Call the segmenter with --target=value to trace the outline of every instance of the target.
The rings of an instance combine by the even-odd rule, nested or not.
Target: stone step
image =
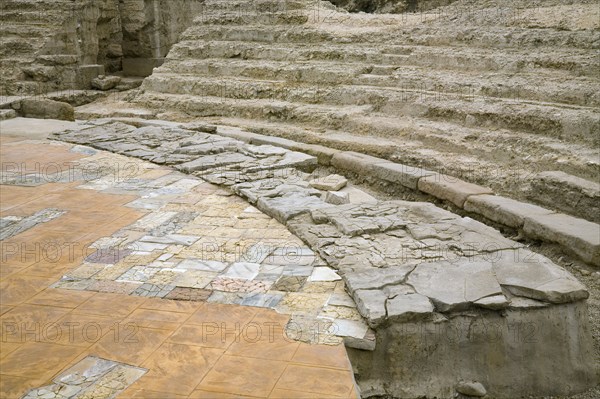
[[[231,26],[193,26],[181,36],[181,40],[239,40],[269,43],[275,42],[284,43],[319,43],[323,42],[344,43],[387,43],[429,46],[445,46],[449,45],[482,48],[500,48],[504,49],[517,48],[556,48],[597,49],[600,33],[583,31],[560,31],[553,29],[539,29],[492,27],[488,29],[475,29],[468,27],[439,27],[433,26],[404,29],[400,27],[393,29],[356,29],[348,25],[316,24],[312,23],[300,26],[277,26],[255,25]],[[498,37],[503,37],[503,42],[499,44]]]
[[[4,12],[20,10],[24,11],[37,12],[43,12],[39,10],[42,10],[64,9],[65,6],[71,5],[74,3],[69,0],[3,0],[0,5],[0,9]]]
[[[208,59],[179,61],[168,59],[167,63],[154,76],[160,76],[167,71],[185,75],[186,80],[195,75],[208,76],[239,76],[262,80],[255,82],[257,86],[265,87],[263,80],[274,81],[279,87],[285,81],[299,83],[316,83],[314,90],[320,90],[324,84],[353,84],[357,86],[369,86],[371,91],[380,93],[368,94],[380,98],[386,98],[388,87],[396,91],[419,92],[425,97],[438,92],[439,96],[448,95],[455,95],[459,97],[483,96],[493,98],[523,101],[558,103],[586,106],[600,106],[600,81],[586,77],[574,78],[567,80],[564,74],[496,74],[469,74],[450,71],[431,71],[420,67],[402,68],[391,66],[378,66],[380,68],[391,68],[394,72],[388,76],[372,75],[376,66],[369,65],[365,67],[360,64],[346,64],[338,62],[309,61],[290,63],[283,61],[267,61],[215,60]],[[177,77],[169,74],[177,86]],[[167,92],[174,92],[175,88],[167,88]],[[257,92],[251,88],[246,93]],[[263,97],[271,94],[262,92]],[[223,88],[230,84],[222,83]],[[301,89],[311,89],[304,87],[297,87]],[[365,101],[361,98],[355,101]],[[345,68],[349,73],[344,73]]]
[[[9,37],[26,41],[36,37],[36,39],[41,38],[48,37],[49,33],[53,31],[53,27],[49,25],[45,24],[0,24],[0,37],[5,38],[9,38]]]
[[[346,44],[332,43],[311,45],[303,43],[295,43],[259,45],[253,42],[216,40],[212,41],[194,40],[183,40],[173,47],[169,55],[172,59],[236,58],[260,60],[264,59],[280,61],[292,60],[297,61],[330,61],[370,63],[400,66],[419,66],[436,69],[477,72],[506,71],[512,73],[527,71],[534,73],[557,71],[566,72],[572,75],[582,75],[598,77],[599,59],[589,52],[575,49],[554,49],[545,51],[541,50],[534,52],[513,49],[509,52],[496,49],[477,49],[447,46],[379,45],[354,43],[350,46]]]
[[[586,219],[600,224],[600,184],[597,180],[593,181],[577,177],[561,171],[547,171],[535,175],[531,182],[528,197],[534,201],[547,207]]]
[[[166,75],[159,73],[148,79],[144,87],[151,91],[175,94],[184,94],[202,97],[222,97],[223,101],[234,100],[247,100],[284,101],[287,108],[294,107],[294,103],[301,102],[300,107],[306,103],[323,103],[341,106],[354,105],[367,106],[370,112],[378,112],[399,117],[408,116],[424,117],[432,119],[444,119],[472,126],[477,125],[493,128],[505,128],[545,135],[551,137],[569,136],[571,142],[596,144],[600,137],[600,115],[592,108],[526,102],[514,99],[506,100],[438,92],[404,91],[399,89],[356,86],[331,87],[332,80],[344,78],[343,71],[330,75],[322,74],[311,65],[306,64],[304,70],[284,70],[287,76],[319,77],[324,76],[323,80],[310,86],[289,87],[289,81],[271,82],[244,80],[223,80],[224,73],[214,73],[220,80],[196,80],[195,76]],[[273,75],[266,68],[246,66],[242,61],[238,65],[241,69],[234,69],[234,62],[221,65],[229,70],[228,76],[246,76],[252,78],[261,78],[245,72],[250,70],[259,74]],[[206,69],[194,69],[199,73],[211,74],[213,64],[206,63]],[[180,68],[177,73],[183,72]]]
[[[364,115],[364,108],[311,106],[294,104],[272,100],[244,100],[219,97],[193,97],[181,95],[147,93],[137,100],[149,106],[176,108],[195,116],[230,118],[244,118],[244,128],[252,123],[247,119],[254,119],[256,124],[280,122],[271,130],[267,130],[264,134],[279,135],[292,129],[293,124],[301,124],[313,133],[300,132],[289,138],[312,137],[310,143],[320,144],[324,143],[338,149],[366,151],[370,148],[375,155],[393,159],[397,156],[405,162],[416,160],[440,171],[450,167],[464,174],[478,174],[482,182],[490,181],[490,173],[496,182],[503,184],[505,174],[520,183],[510,189],[521,190],[518,186],[532,174],[532,170],[553,170],[559,158],[562,167],[583,177],[594,176],[598,169],[597,151],[594,147],[572,144],[568,146],[561,145],[561,140],[526,133],[465,127],[445,121],[438,121],[415,117],[394,117],[376,114]],[[340,138],[329,142],[328,138],[333,136]],[[547,157],[548,152],[555,153],[554,157]],[[521,168],[514,165],[516,158]],[[497,170],[497,164],[506,165]]]
[[[31,25],[40,24],[45,25],[55,23],[60,16],[61,9],[39,8],[35,10],[20,10],[4,9],[0,15],[0,22],[3,24],[17,24],[21,25],[24,24]]]
[[[200,12],[200,15],[194,19],[194,23],[205,25],[245,25],[249,24],[266,25],[301,25],[307,22],[309,17],[301,12],[260,12],[262,13],[252,12],[226,11],[217,11],[207,8],[204,12]]]
[[[349,84],[354,78],[370,71],[369,66],[354,64],[348,64],[318,61],[292,62],[261,60],[235,60],[213,59],[176,61],[169,59],[154,74],[170,73],[175,75],[226,76],[232,76],[264,80],[278,80],[299,83],[332,84]]]
[[[203,7],[200,12],[211,12],[236,11],[241,14],[256,12],[281,12],[302,10],[306,9],[309,4],[317,2],[315,1],[285,0],[238,0],[234,1],[228,0],[207,0],[203,2]],[[201,21],[202,15],[197,17]]]
[[[25,40],[20,38],[14,37],[6,37],[2,36],[4,37],[0,37],[0,53],[5,57],[10,57],[21,56],[24,54],[29,54],[35,52],[38,48],[37,43],[33,41]]]

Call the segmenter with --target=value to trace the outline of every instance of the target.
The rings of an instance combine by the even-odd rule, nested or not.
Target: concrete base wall
[[[400,398],[428,397],[452,397],[459,381],[477,381],[484,385],[490,398],[509,398],[535,396],[571,395],[593,387],[600,381],[597,360],[594,355],[586,302],[580,301],[575,303],[528,310],[508,310],[503,313],[492,311],[471,312],[457,315],[449,320],[438,322],[395,323],[377,331],[377,345],[375,351],[371,352],[348,348],[349,353],[363,396],[389,395]]]

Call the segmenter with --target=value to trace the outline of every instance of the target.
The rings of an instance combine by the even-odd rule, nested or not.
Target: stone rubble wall
[[[41,94],[59,90],[89,89],[92,79],[100,75],[115,73],[127,68],[130,75],[150,75],[153,67],[158,66],[178,38],[179,34],[191,24],[194,14],[200,10],[201,4],[198,0],[84,0],[68,1],[62,0],[29,2],[24,0],[5,0],[1,7],[2,30],[0,64],[1,71],[0,94],[6,96]]]

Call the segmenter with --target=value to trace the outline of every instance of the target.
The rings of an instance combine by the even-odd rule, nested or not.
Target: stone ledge
[[[447,200],[459,207],[463,208],[464,204],[468,197],[475,195],[490,194],[494,194],[491,189],[463,181],[454,177],[442,174],[436,173],[432,175],[424,177],[418,180],[418,189],[421,191],[441,199]]]
[[[600,266],[600,225],[586,220],[577,218],[563,214],[548,214],[550,215],[526,216],[523,228],[524,232],[530,237],[546,240],[560,244],[578,256],[583,260],[596,266]]]
[[[538,206],[514,200],[506,197],[485,194],[468,197],[464,204],[464,210],[482,215],[491,220],[505,225],[510,227],[521,228],[524,224],[525,217],[535,217],[552,214],[554,212]]]
[[[383,162],[372,165],[371,173],[376,177],[380,179],[399,184],[403,186],[414,190],[418,190],[418,183],[419,179],[436,174],[436,172],[426,170],[422,168],[412,167],[407,165],[390,162]]]
[[[317,157],[319,164],[326,166],[330,166],[332,159],[336,154],[341,152],[341,151],[320,145],[297,143],[290,148],[291,150],[296,151],[304,152],[310,155]]]
[[[381,163],[383,159],[377,158],[372,156],[350,151],[346,152],[339,152],[334,155],[331,161],[331,165],[338,168],[350,171],[362,176],[366,175],[370,173],[373,165],[377,163]]]

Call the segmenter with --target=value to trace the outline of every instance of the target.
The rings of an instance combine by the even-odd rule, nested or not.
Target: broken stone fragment
[[[117,76],[107,76],[101,75],[96,78],[92,79],[91,83],[93,88],[104,91],[110,90],[114,88],[121,82],[121,78]]]
[[[341,205],[350,203],[350,197],[349,193],[345,192],[335,191],[327,191],[325,195],[325,202],[330,204],[337,205]]]
[[[486,396],[487,392],[485,388],[481,383],[473,381],[474,382],[468,382],[462,381],[457,384],[456,391],[459,393],[467,396],[476,397],[481,397]]]
[[[346,178],[340,175],[334,174],[322,177],[314,179],[309,182],[311,186],[317,189],[327,191],[338,191],[346,186],[347,182]]]
[[[189,130],[213,134],[217,133],[217,126],[204,123],[200,122],[195,122],[184,125],[183,128]]]

